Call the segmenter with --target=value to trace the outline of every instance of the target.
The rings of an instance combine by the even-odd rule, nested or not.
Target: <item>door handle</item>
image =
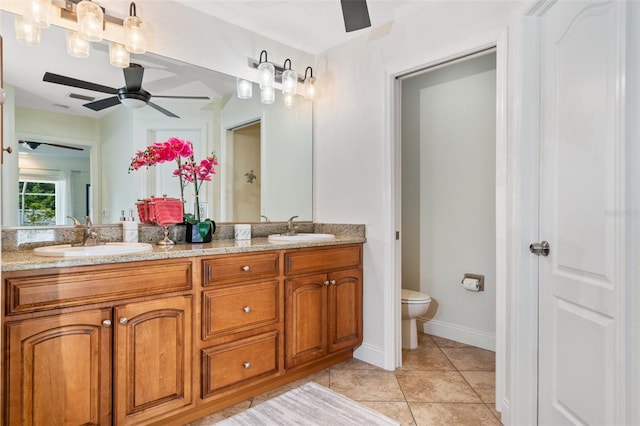
[[[530,244],[529,248],[530,252],[536,255],[541,256],[539,255],[545,256],[545,257],[549,255],[550,251],[550,245],[547,241],[543,241],[539,243],[534,243]]]

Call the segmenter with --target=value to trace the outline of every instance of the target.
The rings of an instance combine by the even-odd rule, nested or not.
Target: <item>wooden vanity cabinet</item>
[[[329,354],[358,346],[362,341],[362,253],[360,245],[314,249],[302,249],[285,253],[285,290],[286,324],[285,367],[289,369],[320,359]]]
[[[56,269],[3,274],[5,296],[8,303],[12,300],[7,293],[12,291],[15,305],[10,304],[4,316],[6,346],[3,370],[6,378],[4,410],[5,424],[15,425],[59,424],[116,425],[139,424],[174,413],[194,405],[192,391],[193,295],[183,290],[191,287],[191,261],[183,260],[118,265]],[[152,294],[158,283],[152,279],[159,269],[172,276],[172,284],[161,284],[174,295],[154,296],[139,300],[126,301],[120,290],[129,283],[134,295],[144,292],[145,282]],[[69,299],[66,286],[84,285],[82,297]],[[43,294],[60,296],[59,304],[74,306],[63,310],[46,298],[35,295]],[[40,301],[29,308],[25,307],[35,299]],[[106,273],[105,281],[94,279]],[[94,300],[121,300],[99,303]],[[83,304],[96,307],[84,309]],[[115,294],[108,292],[110,284]]]

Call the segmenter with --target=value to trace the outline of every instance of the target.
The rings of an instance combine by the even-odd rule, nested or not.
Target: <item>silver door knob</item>
[[[536,255],[541,256],[539,255],[545,256],[545,257],[549,255],[550,251],[550,245],[547,241],[543,241],[539,243],[534,243],[530,244],[529,248],[530,252]]]
[[[126,325],[128,323],[128,319],[125,317],[123,317],[119,319],[119,323],[122,325]]]
[[[250,271],[250,267],[247,265],[246,265],[242,267],[242,269],[245,273],[246,272]]]
[[[102,324],[103,326],[108,328],[109,327],[110,327],[112,323],[111,320],[106,319],[104,320],[103,320]]]
[[[243,366],[245,369],[249,369],[251,366],[250,362],[245,362],[244,361]]]
[[[336,285],[336,280],[331,280],[328,282],[332,285]]]
[[[249,306],[245,306],[244,305],[243,310],[245,313],[249,313],[251,312],[251,308]]]

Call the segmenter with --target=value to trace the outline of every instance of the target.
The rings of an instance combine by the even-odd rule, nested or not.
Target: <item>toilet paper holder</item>
[[[461,283],[464,283],[464,280],[468,278],[470,279],[474,279],[478,280],[478,291],[484,291],[484,275],[465,273],[462,280],[461,279]]]

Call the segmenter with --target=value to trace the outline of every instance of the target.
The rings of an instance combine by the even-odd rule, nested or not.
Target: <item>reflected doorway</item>
[[[230,204],[233,210],[232,217],[239,222],[260,222],[261,216],[261,123],[257,121],[232,130],[232,188],[233,199]]]

